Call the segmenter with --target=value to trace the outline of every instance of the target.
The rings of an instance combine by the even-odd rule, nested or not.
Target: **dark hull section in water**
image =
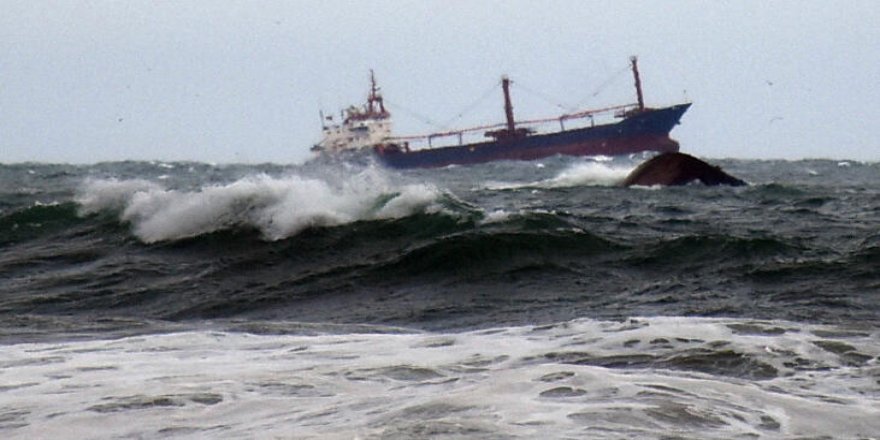
[[[643,163],[630,173],[623,183],[624,186],[638,185],[643,186],[651,186],[655,185],[672,186],[684,185],[694,182],[699,182],[706,185],[713,186],[719,185],[744,186],[746,182],[724,172],[720,167],[714,166],[688,154],[672,152],[656,156]]]

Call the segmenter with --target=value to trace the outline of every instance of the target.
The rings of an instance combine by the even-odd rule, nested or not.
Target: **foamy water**
[[[515,183],[505,182],[488,182],[485,188],[493,190],[509,190],[527,188],[558,188],[584,186],[615,186],[621,184],[626,177],[635,167],[631,164],[622,165],[612,163],[606,160],[600,161],[589,161],[574,164],[560,171],[553,177],[532,182],[519,182]]]
[[[254,227],[268,240],[284,239],[314,226],[336,226],[362,220],[390,219],[441,209],[435,203],[442,193],[428,184],[395,185],[380,170],[368,168],[357,173],[344,175],[334,180],[294,175],[275,177],[261,174],[240,179],[229,184],[205,186],[195,191],[168,189],[157,183],[143,180],[93,179],[83,182],[76,200],[83,215],[105,212],[118,213],[120,220],[131,223],[135,234],[146,243],[192,237],[233,227]]]
[[[545,326],[508,327],[461,333],[353,332],[326,328],[279,335],[203,330],[105,340],[7,345],[1,347],[0,434],[5,438],[336,438],[663,438],[677,435],[695,438],[870,438],[880,432],[880,345],[877,330],[863,331],[825,326],[726,319],[642,318],[621,322],[580,320]]]

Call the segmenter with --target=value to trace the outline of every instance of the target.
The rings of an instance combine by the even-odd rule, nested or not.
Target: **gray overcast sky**
[[[593,107],[634,101],[630,77],[620,73],[631,55],[639,55],[647,104],[666,105],[689,99],[695,104],[673,133],[686,152],[706,157],[880,159],[880,142],[875,134],[880,116],[880,5],[874,1],[551,1],[220,1],[210,0],[170,1],[0,0],[0,162],[40,161],[85,163],[113,160],[193,160],[213,162],[302,162],[320,136],[319,108],[329,112],[364,101],[370,68],[374,69],[393,112],[398,135],[436,131],[424,119],[465,127],[503,120],[500,92],[460,119],[454,118],[507,74],[515,81],[513,93],[518,118],[552,116],[560,111],[554,105]]]

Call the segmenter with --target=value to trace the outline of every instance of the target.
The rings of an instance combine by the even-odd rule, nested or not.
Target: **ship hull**
[[[604,155],[609,156],[624,155],[648,151],[667,152],[678,152],[679,144],[668,136],[690,105],[689,103],[663,108],[646,110],[615,123],[516,138],[453,146],[409,151],[395,146],[377,146],[373,150],[381,162],[390,167],[400,169],[441,167],[451,165],[469,165],[504,160],[535,160],[555,155],[586,156]]]

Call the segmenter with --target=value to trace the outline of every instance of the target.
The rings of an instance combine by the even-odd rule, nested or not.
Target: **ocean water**
[[[643,157],[619,159],[553,158],[538,162],[508,162],[433,170],[389,171],[370,163],[317,162],[304,165],[215,165],[200,163],[124,162],[89,165],[0,164],[0,438],[155,439],[167,438],[436,439],[756,439],[880,439],[880,164],[849,161],[712,161],[751,184],[745,187],[622,188],[615,186]]]

